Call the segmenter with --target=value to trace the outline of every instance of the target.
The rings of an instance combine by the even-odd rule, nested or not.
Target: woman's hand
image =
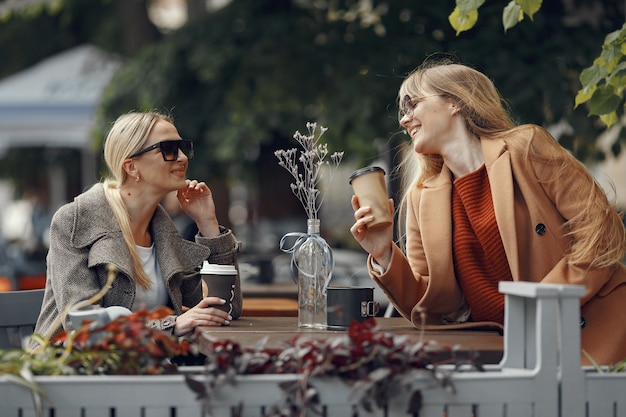
[[[391,246],[393,238],[393,223],[387,226],[373,228],[369,228],[368,225],[375,220],[370,206],[366,206],[360,207],[357,196],[353,195],[351,201],[352,206],[355,211],[354,216],[356,221],[350,230],[355,239],[374,259],[378,264],[386,269],[390,263],[392,251]],[[394,209],[393,199],[389,199],[389,210],[393,215]]]
[[[200,182],[188,179],[184,188],[178,190],[177,197],[182,210],[192,218],[196,224],[201,234],[206,237],[214,237],[219,235],[219,224],[216,215],[215,206],[211,190],[204,182]]]
[[[177,317],[173,333],[177,336],[182,336],[190,333],[194,331],[197,326],[216,326],[229,325],[232,318],[228,313],[217,308],[210,307],[216,305],[223,305],[226,301],[218,297],[205,297],[196,305]]]

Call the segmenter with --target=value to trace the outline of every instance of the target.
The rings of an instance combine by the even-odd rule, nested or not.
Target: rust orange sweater
[[[498,292],[498,281],[512,279],[506,256],[495,217],[491,192],[486,169],[484,165],[478,170],[454,180],[452,195],[453,235],[453,252],[456,277],[471,309],[473,321],[492,321],[503,323],[504,317],[504,296]]]

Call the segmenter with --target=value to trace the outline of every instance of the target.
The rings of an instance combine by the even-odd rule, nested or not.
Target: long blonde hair
[[[515,124],[506,109],[504,101],[491,80],[480,72],[464,65],[451,63],[447,61],[427,61],[405,79],[399,90],[397,99],[399,108],[406,96],[417,97],[428,95],[423,89],[428,86],[436,94],[452,102],[460,111],[469,132],[482,139],[513,128]],[[419,186],[426,180],[438,174],[441,170],[443,161],[440,155],[424,155],[410,152],[405,156],[409,159],[418,159],[418,161],[405,161],[414,168],[410,182]]]
[[[103,186],[106,198],[112,209],[122,231],[122,235],[130,253],[134,273],[137,284],[147,289],[151,287],[151,281],[143,269],[142,263],[136,248],[136,244],[133,235],[129,214],[120,193],[120,186],[129,178],[123,167],[123,162],[132,155],[143,147],[152,128],[160,120],[164,120],[173,124],[171,117],[155,112],[131,112],[118,117],[108,133],[104,143],[104,157],[112,177],[104,179]]]
[[[626,229],[616,206],[609,201],[606,193],[596,181],[584,164],[554,141],[550,146],[554,147],[557,152],[551,152],[552,158],[542,157],[540,152],[531,146],[526,157],[534,161],[559,167],[558,173],[551,178],[537,178],[541,183],[548,183],[559,180],[564,176],[584,177],[587,181],[581,188],[576,191],[584,203],[578,213],[564,223],[564,230],[570,241],[569,249],[565,256],[568,264],[575,265],[585,268],[609,268],[623,262],[626,251]],[[516,146],[515,142],[509,145]]]
[[[490,140],[503,133],[516,127],[505,102],[490,79],[478,71],[463,65],[441,60],[426,62],[403,81],[398,94],[398,106],[401,106],[405,96],[417,97],[426,95],[423,88],[428,87],[435,93],[453,102],[459,109],[469,132],[482,140]],[[560,170],[573,169],[585,175],[589,180],[589,185],[585,191],[585,204],[580,213],[570,219],[564,226],[571,240],[570,250],[566,255],[567,263],[595,267],[608,267],[622,262],[626,251],[626,231],[618,213],[613,205],[609,203],[605,193],[596,183],[584,165],[555,142],[561,150],[558,159],[543,162],[560,165]],[[397,169],[401,173],[403,193],[399,206],[398,225],[398,235],[402,244],[405,240],[407,201],[409,191],[416,187],[421,187],[425,181],[439,174],[443,165],[442,155],[422,155],[413,151],[407,144],[402,161]],[[529,158],[540,158],[534,152]],[[605,213],[602,217],[591,213]],[[509,146],[517,146],[514,142]]]

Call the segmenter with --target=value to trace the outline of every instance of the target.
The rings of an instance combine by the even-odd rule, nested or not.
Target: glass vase
[[[332,250],[328,244],[320,235],[320,219],[308,219],[306,239],[300,245],[296,247],[293,253],[292,263],[295,268],[293,272],[296,276],[298,287],[298,327],[307,328],[326,329],[327,321],[327,303],[326,290],[332,276],[333,266]]]

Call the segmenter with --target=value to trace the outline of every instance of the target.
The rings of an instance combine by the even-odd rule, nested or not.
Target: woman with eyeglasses
[[[404,80],[399,90],[399,122],[411,139],[411,145],[401,166],[405,191],[400,204],[398,228],[402,249],[393,242],[393,225],[383,228],[368,228],[374,220],[369,206],[361,207],[355,195],[352,200],[356,222],[350,229],[354,237],[369,254],[368,267],[373,280],[381,287],[400,314],[420,328],[423,318],[427,326],[439,328],[503,327],[505,298],[498,291],[498,281],[524,281],[585,285],[587,290],[581,302],[582,363],[589,364],[588,355],[599,364],[611,364],[626,358],[626,270],[623,261],[626,250],[626,233],[621,218],[586,168],[567,151],[544,129],[535,125],[515,125],[493,83],[482,73],[463,65],[446,62],[427,62]],[[394,202],[389,200],[389,211],[394,212]]]
[[[169,306],[176,314],[151,322],[151,326],[178,336],[189,334],[198,326],[214,326],[227,325],[239,316],[241,309],[240,281],[237,276],[232,315],[212,307],[226,302],[218,297],[204,297],[198,271],[204,260],[219,264],[237,264],[238,243],[231,231],[219,226],[212,194],[206,183],[186,178],[189,160],[193,159],[193,142],[182,140],[170,117],[154,112],[135,112],[120,116],[111,127],[104,144],[104,154],[111,176],[82,194],[56,212],[51,223],[49,253],[47,259],[47,279],[43,304],[35,332],[43,336],[53,336],[62,327],[70,329],[69,318],[59,324],[59,318],[66,308],[95,295],[107,284],[107,265],[115,265],[118,275],[99,303],[103,307],[120,306],[132,311],[144,308],[151,310],[160,306]],[[160,203],[166,195],[175,190],[181,209],[195,221],[199,231],[194,242],[183,239]]]

